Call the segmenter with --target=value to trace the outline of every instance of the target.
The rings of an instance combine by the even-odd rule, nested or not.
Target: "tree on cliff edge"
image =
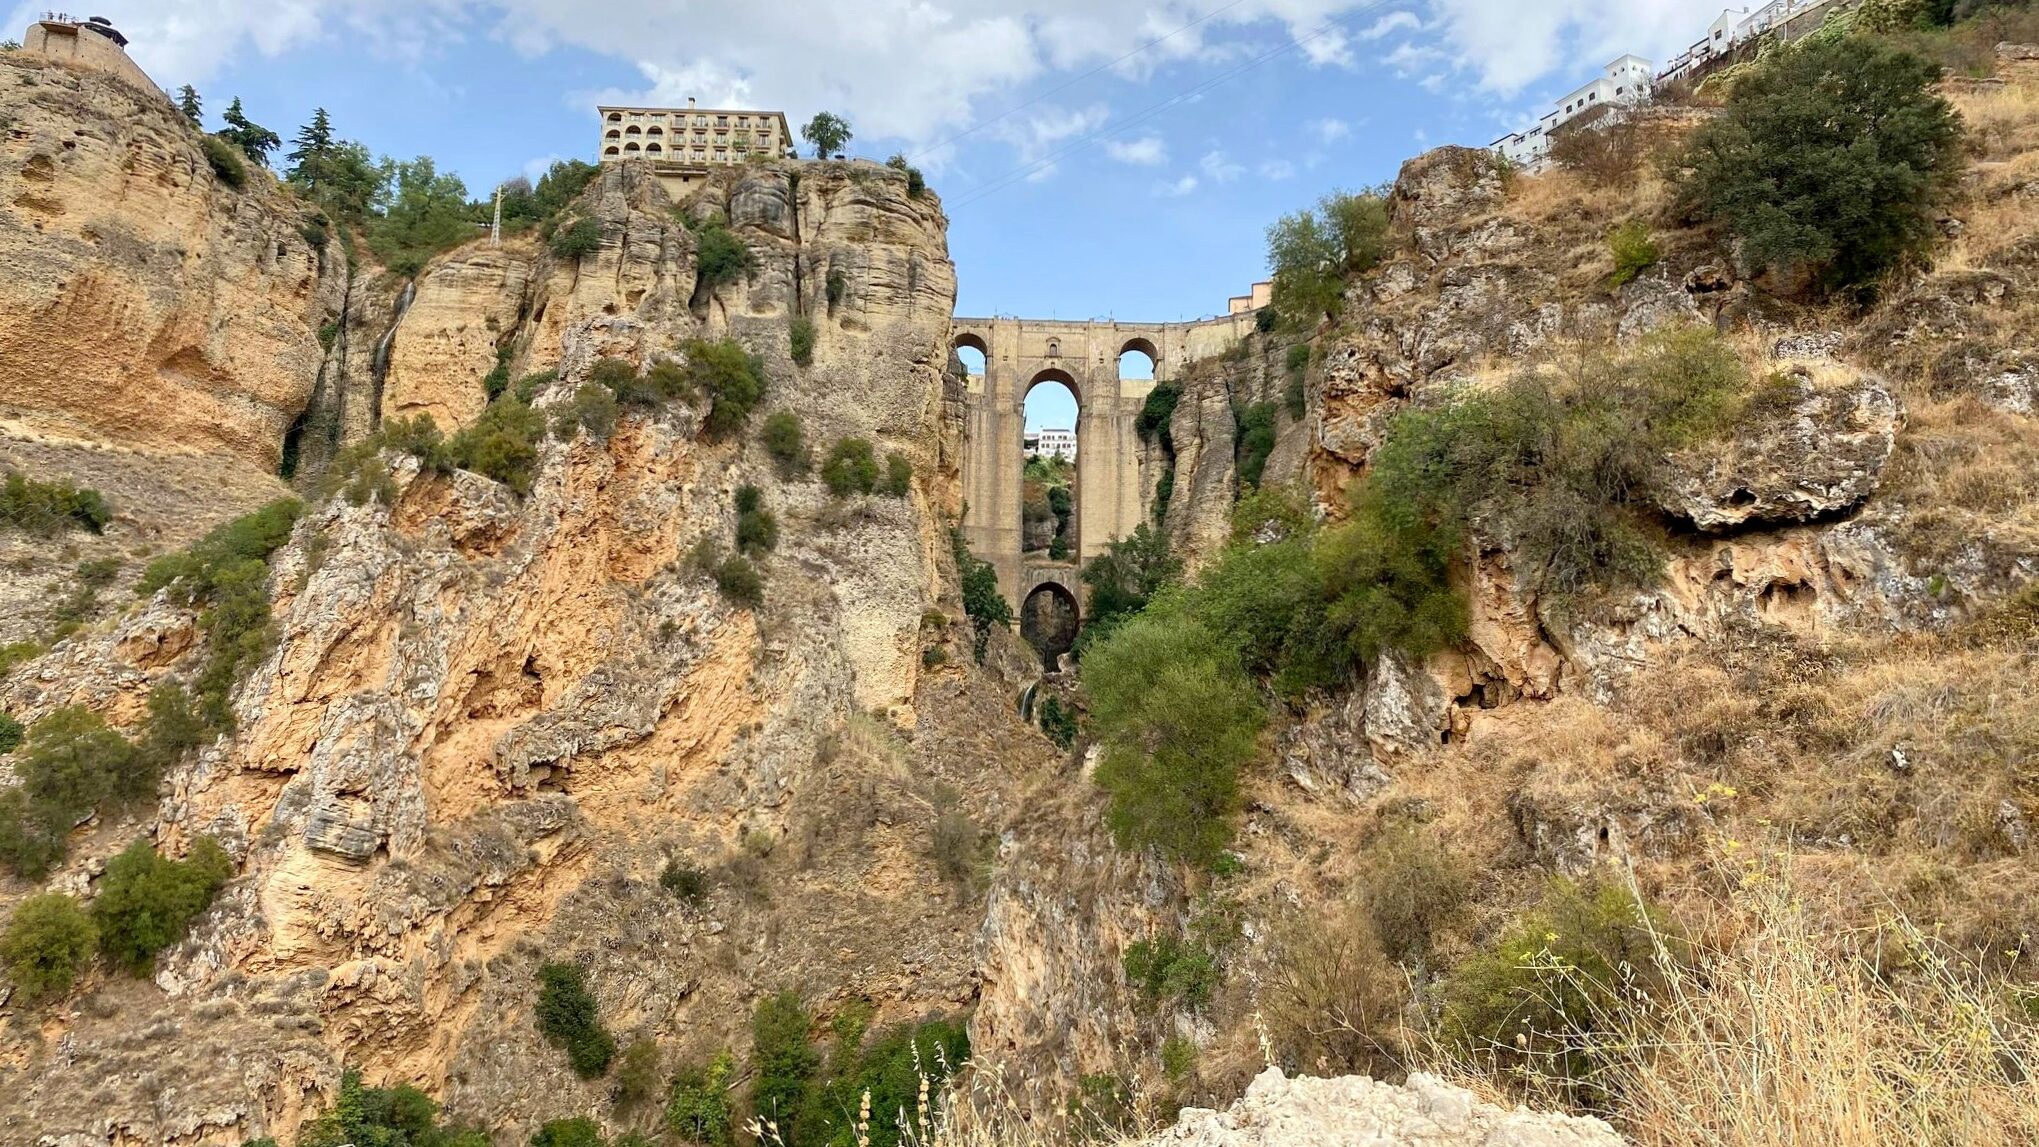
[[[216,134],[235,146],[256,163],[266,165],[269,152],[281,145],[281,139],[275,133],[247,119],[242,109],[241,101],[237,96],[222,117],[227,126]]]
[[[202,125],[202,104],[199,94],[192,85],[186,84],[179,91],[177,103],[180,111],[193,125]]]
[[[801,130],[802,138],[815,147],[815,158],[824,159],[841,152],[854,136],[849,124],[845,119],[832,113],[824,111],[816,114]]]

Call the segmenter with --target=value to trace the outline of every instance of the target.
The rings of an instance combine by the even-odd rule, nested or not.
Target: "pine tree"
[[[266,165],[268,153],[282,144],[280,138],[273,132],[247,119],[242,109],[241,101],[237,96],[222,117],[227,126],[217,134],[238,148],[255,162]]]
[[[202,125],[202,106],[200,97],[194,87],[188,84],[180,89],[178,97],[178,108],[193,125]]]
[[[290,164],[285,177],[292,182],[309,189],[321,189],[328,181],[328,171],[335,144],[330,118],[324,107],[315,108],[312,120],[300,129],[293,141],[293,148],[286,157]]]

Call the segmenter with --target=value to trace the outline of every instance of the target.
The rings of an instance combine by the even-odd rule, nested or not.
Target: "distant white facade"
[[[1048,457],[1056,457],[1068,462],[1075,462],[1077,454],[1077,437],[1075,431],[1070,429],[1045,427],[1037,432],[1026,433],[1024,437],[1024,449],[1027,454]]]
[[[1708,27],[1702,39],[1692,44],[1671,61],[1657,80],[1659,84],[1671,81],[1689,70],[1752,40],[1774,33],[1789,41],[1817,26],[1817,21],[1808,18],[1815,13],[1844,11],[1857,5],[1860,0],[1773,0],[1752,13],[1746,9],[1726,9]]]
[[[1502,137],[1491,144],[1491,148],[1518,165],[1535,166],[1548,154],[1553,130],[1578,116],[1603,106],[1627,106],[1647,101],[1652,93],[1653,65],[1649,61],[1633,54],[1626,54],[1607,65],[1601,75],[1563,98],[1531,128]]]

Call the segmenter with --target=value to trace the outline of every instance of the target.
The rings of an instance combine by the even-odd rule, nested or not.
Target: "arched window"
[[[664,128],[657,126],[648,127],[646,134],[649,136],[662,136],[664,133]]]
[[[611,145],[604,150],[604,155],[609,156],[616,156],[620,155],[620,150],[618,146]]]
[[[1053,358],[1060,358],[1059,340],[1054,339],[1050,339],[1047,344],[1046,357]]]
[[[613,123],[620,123],[624,116],[619,112],[610,112],[607,117],[608,122]]]
[[[662,153],[662,146],[656,142],[647,143],[645,150],[646,154],[657,154]]]
[[[628,142],[624,148],[625,154],[637,154],[640,150],[639,145],[635,142]]]
[[[605,133],[605,138],[612,140],[620,139],[621,135],[619,130],[612,128]]]
[[[632,123],[625,131],[626,136],[636,136],[640,135],[642,129],[638,126]]]

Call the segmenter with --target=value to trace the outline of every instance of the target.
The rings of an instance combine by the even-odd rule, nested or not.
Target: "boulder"
[[[1891,456],[1902,417],[1897,400],[1882,380],[1864,376],[1836,385],[1818,385],[1810,371],[1800,366],[1781,373],[1764,383],[1734,430],[1725,438],[1671,454],[1655,497],[1661,510],[1706,532],[1721,533],[1744,528],[1798,524],[1829,518],[1855,508],[1874,491]]]
[[[1253,1080],[1243,1097],[1224,1112],[1195,1108],[1183,1109],[1177,1124],[1152,1140],[1152,1144],[1194,1144],[1200,1147],[1487,1147],[1618,1147],[1623,1141],[1607,1124],[1596,1118],[1502,1108],[1479,1100],[1473,1093],[1419,1072],[1400,1087],[1361,1076],[1289,1079],[1272,1066]]]

